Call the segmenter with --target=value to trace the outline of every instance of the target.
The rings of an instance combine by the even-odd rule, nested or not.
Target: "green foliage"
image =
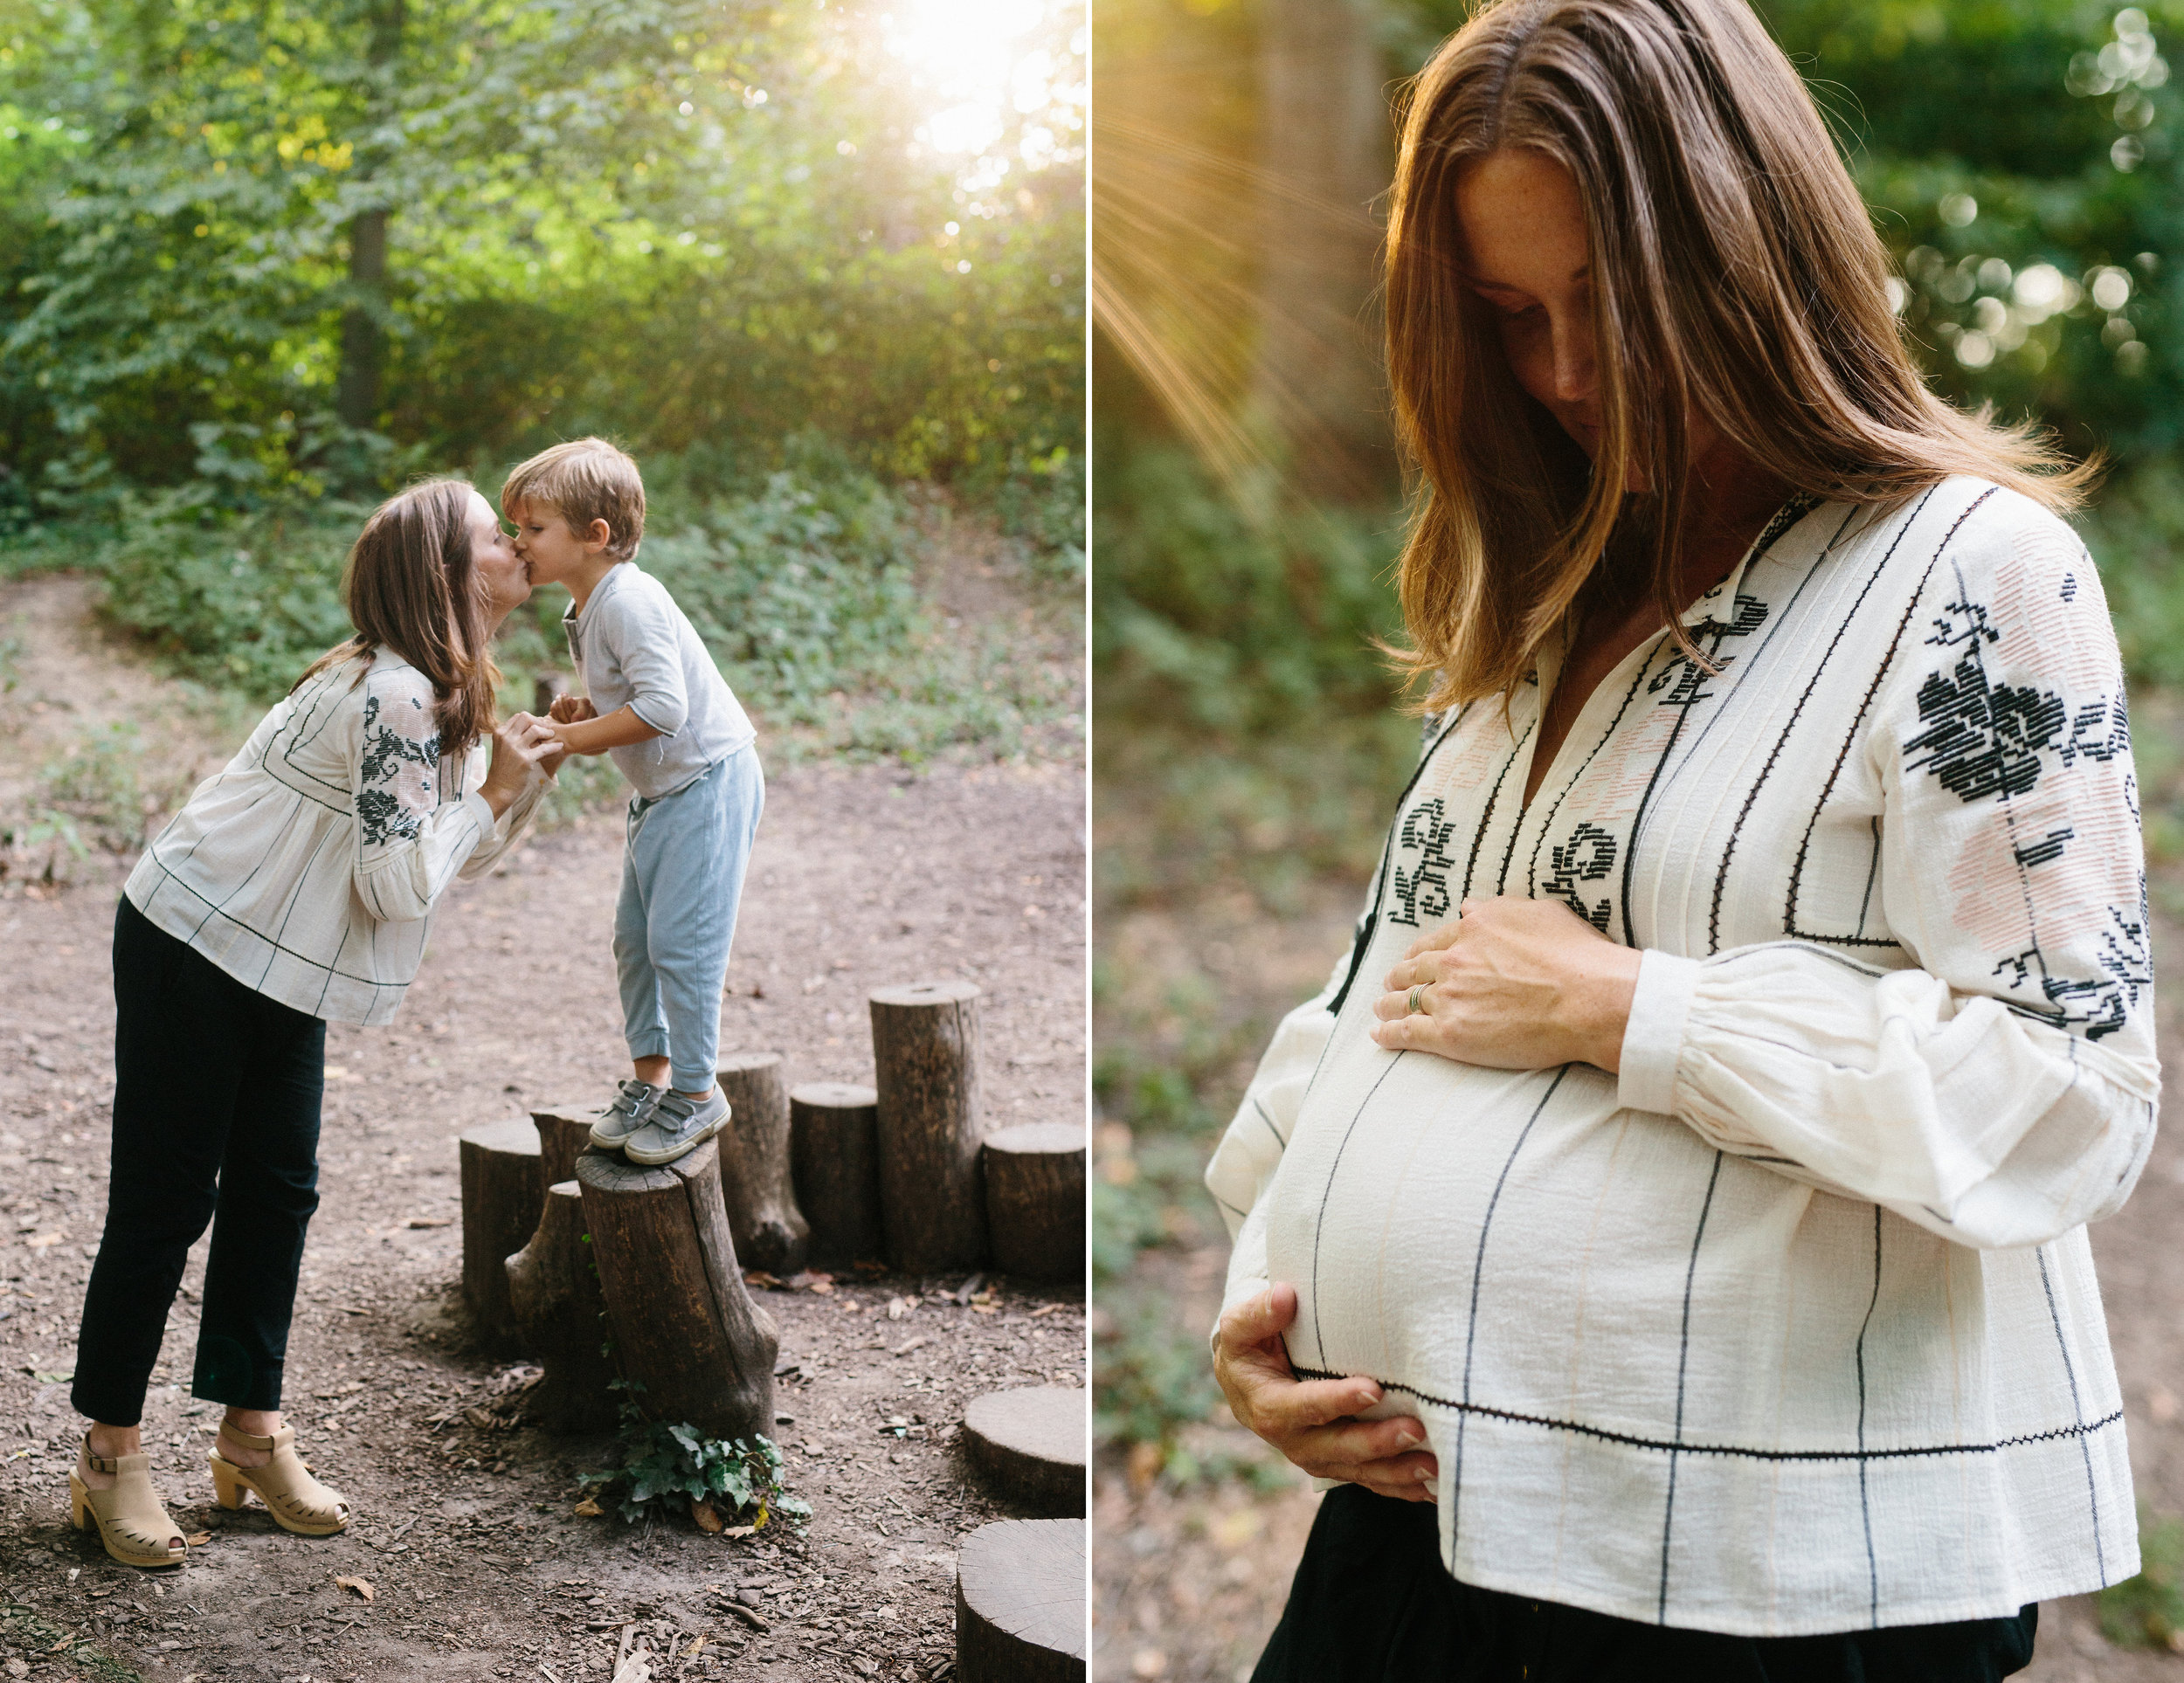
[[[623,1465],[613,1470],[584,1475],[582,1486],[612,1500],[622,1521],[632,1524],[649,1515],[688,1514],[692,1503],[709,1502],[727,1523],[762,1528],[778,1515],[797,1524],[811,1518],[811,1504],[787,1493],[781,1476],[784,1460],[778,1445],[761,1433],[750,1439],[714,1440],[690,1425],[646,1421],[632,1404],[624,1404]]]
[[[2097,1604],[2102,1631],[2111,1642],[2121,1647],[2184,1651],[2184,1523],[2172,1518],[2154,1519],[2142,1513],[2139,1540],[2142,1565],[2139,1575],[2098,1591]]]
[[[787,756],[807,751],[916,761],[951,751],[1000,759],[1046,746],[1073,724],[1074,703],[1060,677],[999,627],[950,628],[938,623],[919,590],[917,569],[931,539],[920,526],[920,503],[807,435],[787,448],[795,467],[759,473],[697,452],[646,458],[662,487],[639,557],[688,614],[741,699]],[[164,491],[122,493],[107,523],[71,528],[74,541],[44,552],[104,576],[106,616],[143,638],[182,674],[269,703],[287,692],[310,661],[350,633],[338,590],[342,560],[368,507],[329,498],[280,497],[238,512],[197,482]],[[531,678],[567,668],[563,590],[546,587],[504,624],[495,656],[508,679],[503,711],[529,707]],[[564,817],[620,787],[610,764],[578,760],[565,767],[547,817]],[[1065,591],[1068,562],[1046,559],[1030,568],[1033,582],[1050,596]],[[1037,479],[1020,506],[1040,511],[1049,479]],[[1049,511],[1047,528],[1033,528],[1032,546],[1063,524]]]
[[[702,0],[346,0],[324,7],[228,0],[149,9],[114,0],[7,0],[0,8],[0,531],[108,497],[116,487],[209,480],[235,501],[390,485],[419,462],[513,458],[554,437],[609,430],[659,449],[728,440],[774,467],[787,435],[816,425],[887,476],[1002,475],[1082,447],[1082,46],[1066,4],[1018,44],[1025,55],[983,148],[948,154],[924,132],[947,96],[877,3],[724,9]],[[370,365],[384,377],[368,414],[335,420],[340,381]],[[363,231],[386,218],[384,283],[358,257]]]

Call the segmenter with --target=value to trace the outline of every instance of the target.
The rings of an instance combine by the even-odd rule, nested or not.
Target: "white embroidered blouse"
[[[370,1027],[390,1021],[419,965],[435,905],[453,878],[477,876],[508,851],[531,819],[547,780],[536,774],[497,822],[480,790],[491,758],[485,741],[460,758],[442,757],[432,681],[396,652],[381,648],[363,671],[356,661],[335,663],[272,708],[227,767],[201,784],[140,859],[123,891],[146,918],[253,989],[312,1017]]]
[[[1552,659],[1504,713],[1497,698],[1441,720],[1400,804],[1358,941],[1324,991],[1281,1025],[1206,1174],[1235,1237],[1228,1300],[1284,1279],[1302,1300],[1286,1344],[1302,1376],[1371,1376],[1387,1393],[1377,1413],[1415,1412],[1437,1457],[1443,1559],[1463,1582],[1666,1624],[1767,1637],[1991,1617],[2129,1577],[2139,1565],[2122,1411],[2084,1225],[2121,1204],[2152,1145],[2159,1083],[2138,808],[2118,659],[2097,572],[2070,528],[2020,495],[1959,478],[1890,508],[1794,505],[1683,622],[1721,671],[1709,676],[1657,634],[1596,688],[1528,808],[1520,804]],[[1468,895],[1554,898],[1644,955],[1618,1077],[1586,1065],[1517,1073],[1379,1048],[1366,1034],[1384,973]]]

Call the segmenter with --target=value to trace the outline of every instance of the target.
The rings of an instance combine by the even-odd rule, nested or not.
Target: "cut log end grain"
[[[463,1237],[463,1293],[482,1346],[499,1353],[515,1353],[518,1341],[508,1291],[504,1259],[527,1244],[538,1224],[546,1186],[537,1135],[530,1121],[517,1118],[471,1128],[458,1136]]]
[[[962,1541],[957,1581],[956,1662],[959,1683],[1082,1683],[1087,1676],[1085,1607],[1087,1578],[1086,1526],[1082,1520],[1002,1521],[980,1527]]]
[[[1083,1516],[1089,1422],[1087,1390],[1059,1387],[1033,1387],[992,1393],[975,1398],[965,1411],[962,1435],[966,1454],[985,1480],[1006,1499],[1043,1517]]]
[[[1081,1282],[1084,1279],[1087,1135],[1081,1124],[1032,1123],[1010,1127],[988,1135],[982,1144],[985,1200],[993,1263],[1003,1273],[1033,1279]]]

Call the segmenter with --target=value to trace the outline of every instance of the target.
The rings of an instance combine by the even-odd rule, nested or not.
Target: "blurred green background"
[[[1118,1675],[1225,1676],[1262,1640],[1302,1535],[1286,1508],[1248,1500],[1289,1480],[1220,1409],[1203,1345],[1217,1303],[1227,1239],[1198,1176],[1275,1020],[1315,990],[1345,944],[1384,824],[1418,743],[1369,643],[1398,627],[1389,576],[1404,522],[1377,361],[1376,216],[1392,162],[1392,100],[1466,8],[1444,0],[1104,0],[1095,9],[1094,642],[1095,761],[1096,1406],[1105,1529],[1128,1546],[1101,1552],[1100,1639]],[[2184,9],[2035,0],[1939,4],[1776,2],[1758,8],[1825,108],[1895,262],[1904,327],[1935,388],[1957,403],[2040,417],[2073,452],[2105,450],[2114,466],[2081,528],[2100,563],[2136,693],[2137,747],[2158,898],[2175,914],[2184,841],[2173,697],[2184,686],[2184,91],[2170,79]],[[2125,1631],[2164,1640],[2184,1608],[2168,1586],[2162,1614]]]
[[[342,554],[370,503],[420,472],[467,471],[491,493],[512,463],[555,439],[604,431],[638,454],[653,501],[643,562],[670,583],[784,759],[809,751],[917,759],[1081,750],[1081,687],[1005,628],[950,619],[929,586],[972,544],[1065,639],[1081,635],[1084,482],[1084,7],[1072,0],[0,0],[0,578],[66,567],[99,576],[107,619],[154,645],[183,679],[263,703],[347,629],[335,588]],[[529,706],[532,677],[565,662],[551,589],[502,636],[510,700]]]

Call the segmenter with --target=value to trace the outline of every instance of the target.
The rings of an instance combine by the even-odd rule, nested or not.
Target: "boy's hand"
[[[550,716],[553,721],[563,724],[579,723],[598,717],[595,707],[589,698],[564,695],[556,696],[551,705]]]

